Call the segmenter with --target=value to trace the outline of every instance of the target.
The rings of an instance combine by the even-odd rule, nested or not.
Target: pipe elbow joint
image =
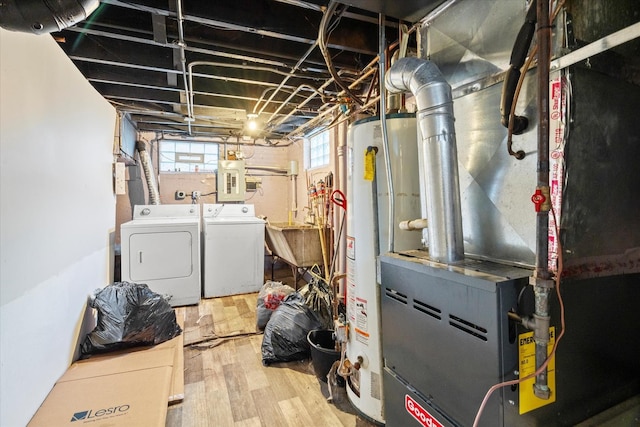
[[[407,57],[397,60],[391,67],[385,78],[386,88],[390,93],[409,92],[416,93],[420,87],[428,83],[440,82],[448,85],[437,66],[429,60],[415,57]]]

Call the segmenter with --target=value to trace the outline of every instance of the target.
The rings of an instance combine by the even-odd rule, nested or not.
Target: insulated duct
[[[99,0],[4,0],[0,2],[0,27],[12,31],[42,34],[59,31],[85,19],[99,6]]]
[[[427,213],[429,224],[428,230],[429,252],[431,258],[437,261],[451,263],[462,260],[464,255],[460,195],[452,94],[451,88],[435,64],[421,58],[401,58],[389,69],[386,79],[387,90],[391,92],[411,92],[415,97],[418,110],[417,117],[422,138],[422,153],[419,159],[420,167],[426,178],[426,188],[421,197],[426,199]]]
[[[154,205],[160,205],[160,200],[158,188],[155,179],[155,172],[154,174],[151,158],[147,150],[144,142],[138,141],[136,144],[136,149],[138,150],[146,181],[149,193],[149,204]]]

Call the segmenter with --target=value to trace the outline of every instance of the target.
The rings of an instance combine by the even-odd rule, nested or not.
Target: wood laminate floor
[[[184,339],[185,343],[185,396],[182,402],[168,408],[166,427],[284,426],[331,427],[347,426],[368,427],[375,425],[358,416],[348,400],[344,388],[340,389],[333,403],[327,402],[328,392],[326,383],[320,381],[314,376],[311,360],[282,363],[263,366],[261,355],[262,334],[256,333],[256,307],[257,293],[201,300],[199,305],[179,308],[176,313],[185,315]]]

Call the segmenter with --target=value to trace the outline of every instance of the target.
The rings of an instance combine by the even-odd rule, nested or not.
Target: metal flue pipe
[[[450,86],[444,78],[437,66],[430,61],[418,58],[401,58],[389,70],[386,78],[387,90],[391,92],[411,92],[415,97],[418,110],[417,117],[422,139],[422,149],[418,164],[426,177],[427,187],[425,193],[420,196],[426,198],[426,202],[429,225],[428,229],[429,253],[432,259],[440,262],[454,263],[464,258],[460,195],[452,94]]]

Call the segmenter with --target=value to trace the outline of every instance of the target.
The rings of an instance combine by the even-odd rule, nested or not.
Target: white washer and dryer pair
[[[121,225],[121,280],[148,285],[150,289],[159,294],[167,296],[172,306],[198,304],[201,297],[201,214],[199,205],[170,204],[166,205],[135,205],[132,220]]]
[[[204,298],[217,297],[258,292],[264,283],[264,247],[265,221],[256,217],[254,205],[250,204],[203,204],[204,265]]]

